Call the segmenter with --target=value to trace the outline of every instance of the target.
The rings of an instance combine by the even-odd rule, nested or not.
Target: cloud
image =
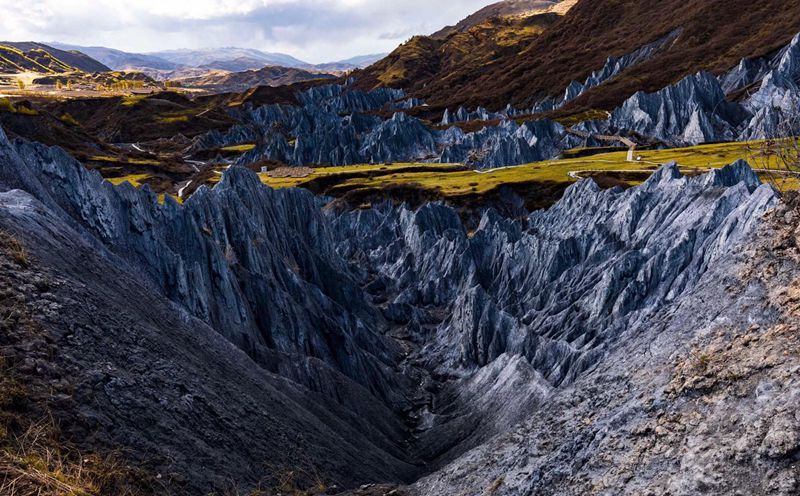
[[[0,0],[0,36],[12,41],[54,41],[82,45],[100,45],[131,51],[143,52],[177,48],[195,48],[225,46],[241,46],[276,52],[285,52],[311,62],[331,61],[361,54],[389,51],[414,34],[428,34],[448,24],[452,24],[492,1],[488,0],[451,0],[445,3],[425,0],[117,0],[112,2],[100,0]]]

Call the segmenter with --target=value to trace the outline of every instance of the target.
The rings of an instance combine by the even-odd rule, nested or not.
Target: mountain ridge
[[[259,70],[268,66],[319,72],[332,71],[342,72],[364,67],[383,57],[386,54],[376,54],[357,56],[345,60],[316,64],[309,63],[286,54],[265,52],[255,49],[234,47],[198,49],[180,49],[143,53],[128,52],[99,46],[89,47],[54,42],[53,45],[67,49],[81,51],[105,63],[113,70],[130,70],[141,71],[161,79],[168,79],[191,74],[191,69],[204,69],[210,71],[244,72],[250,70]]]
[[[682,35],[661,54],[583,96],[568,108],[572,114],[594,109],[611,110],[638,90],[655,91],[701,69],[717,74],[732,67],[743,57],[765,55],[787,44],[800,29],[800,13],[784,2],[773,0],[756,4],[752,9],[744,1],[734,0],[734,5],[721,0],[680,2],[646,2],[600,0],[596,2],[581,1],[539,36],[530,37],[514,45],[514,49],[492,60],[490,64],[430,76],[399,84],[413,96],[422,98],[436,109],[483,106],[496,111],[508,104],[518,107],[531,105],[546,97],[556,97],[573,81],[582,81],[604,64],[609,56],[619,56],[659,39],[681,27]],[[368,88],[397,84],[386,78],[387,65],[379,63],[356,74],[359,87]],[[720,29],[711,29],[710,23],[717,23]],[[746,18],[737,14],[748,11]]]
[[[474,13],[452,26],[448,26],[432,34],[431,37],[436,38],[445,38],[450,35],[459,32],[463,32],[492,18],[498,18],[518,16],[527,16],[546,13],[550,11],[561,3],[566,3],[559,0],[504,0],[485,7]]]
[[[23,72],[28,71],[46,73],[62,73],[75,71],[88,73],[103,72],[109,72],[109,68],[100,62],[81,52],[73,51],[65,51],[45,44],[33,42],[0,42],[0,71],[9,72]]]

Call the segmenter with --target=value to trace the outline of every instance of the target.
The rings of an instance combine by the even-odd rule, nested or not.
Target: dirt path
[[[182,199],[183,199],[183,194],[186,189],[193,183],[193,180],[190,180],[186,182],[187,183],[178,189],[177,196]]]

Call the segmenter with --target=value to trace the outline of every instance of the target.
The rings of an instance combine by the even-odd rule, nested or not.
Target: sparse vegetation
[[[800,177],[800,138],[796,135],[800,129],[800,110],[794,114],[786,117],[777,127],[773,136],[766,140],[750,144],[748,148],[750,161],[754,166],[764,171],[766,179],[778,190],[786,190],[784,186],[787,181],[797,182]]]
[[[188,122],[189,117],[184,115],[180,115],[176,116],[164,116],[156,117],[155,122],[159,124],[172,124],[179,123]]]
[[[27,103],[13,102],[7,98],[0,98],[0,111],[4,111],[21,115],[32,116],[38,116],[39,112],[32,107]]]
[[[237,152],[242,153],[253,150],[256,145],[254,144],[242,144],[238,145],[235,145],[222,148],[221,150],[227,152]]]
[[[60,120],[66,124],[73,126],[80,126],[80,123],[71,115],[68,113],[64,113],[66,114],[61,115]]]
[[[42,384],[26,373],[22,367],[31,349],[30,342],[44,343],[43,330],[30,314],[24,295],[13,289],[15,283],[5,278],[0,298],[0,404],[0,493],[4,496],[103,496],[107,495],[136,496],[155,493],[155,480],[144,471],[128,464],[121,452],[111,450],[104,453],[82,452],[66,440],[47,401],[54,392],[51,384]],[[17,270],[28,271],[27,255],[16,237],[4,230],[0,235],[0,253],[17,264]],[[70,385],[59,386],[59,391],[68,391]],[[8,277],[9,271],[4,271],[4,278]]]
[[[358,166],[317,168],[309,175],[298,177],[276,177],[262,173],[261,178],[264,183],[276,188],[300,186],[312,188],[324,180],[327,186],[326,193],[333,194],[357,191],[378,191],[397,186],[411,187],[433,192],[445,198],[457,199],[466,195],[487,194],[502,186],[536,183],[551,183],[567,185],[578,180],[568,174],[572,172],[587,171],[612,174],[616,171],[640,171],[645,174],[623,181],[631,185],[642,181],[662,164],[675,160],[686,173],[697,173],[729,164],[748,155],[749,143],[724,143],[677,149],[640,151],[641,161],[632,163],[627,161],[627,151],[609,152],[585,157],[546,161],[514,167],[502,168],[481,173],[451,165],[429,164],[364,165]],[[787,177],[782,184],[783,189],[800,188],[799,178]]]
[[[504,483],[504,479],[505,478],[501,477],[497,479],[496,479],[488,489],[487,493],[490,494],[494,494],[501,488]]]
[[[122,98],[122,106],[133,106],[137,104],[147,97],[145,95],[129,95]]]
[[[25,267],[28,265],[28,255],[26,249],[16,236],[9,232],[0,230],[0,246],[18,265]]]
[[[267,466],[265,471],[270,474],[266,479],[255,488],[248,491],[243,491],[236,487],[232,487],[217,496],[320,496],[328,494],[329,486],[314,467],[289,469],[284,467]]]
[[[131,482],[146,478],[142,472],[126,464],[121,455],[115,452],[104,456],[82,453],[64,444],[60,437],[58,428],[52,417],[36,422],[30,423],[21,434],[7,436],[4,448],[0,449],[0,494],[11,496],[99,496],[109,494],[131,496],[144,493],[135,489]]]

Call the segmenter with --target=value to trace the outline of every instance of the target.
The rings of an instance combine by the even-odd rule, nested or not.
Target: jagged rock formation
[[[796,413],[800,351],[798,327],[800,289],[797,279],[800,261],[798,220],[800,213],[796,195],[767,216],[770,223],[761,225],[742,247],[724,256],[724,263],[712,264],[698,282],[646,323],[631,325],[620,338],[621,346],[570,387],[553,393],[545,406],[535,410],[518,427],[471,452],[415,485],[408,494],[431,496],[437,494],[670,494],[759,494],[792,495],[800,489],[797,454],[800,449],[800,420]]]
[[[439,139],[444,147],[437,161],[445,163],[466,163],[476,168],[497,167],[526,163],[556,158],[562,149],[574,146],[577,140],[566,133],[565,128],[559,124],[546,119],[544,120],[527,122],[521,125],[509,119],[494,127],[487,127],[475,132],[465,134],[455,127],[441,134]]]
[[[674,166],[663,169],[641,188],[601,192],[591,181],[572,187],[554,208],[532,214],[525,228],[487,212],[474,236],[468,237],[454,212],[443,206],[431,205],[416,212],[377,209],[338,218],[337,228],[345,255],[366,266],[373,284],[388,289],[387,318],[405,327],[423,347],[418,356],[440,377],[462,378],[470,385],[443,396],[458,404],[425,419],[432,426],[426,435],[451,428],[446,411],[471,411],[470,401],[502,405],[502,390],[473,397],[464,392],[486,387],[474,384],[476,371],[488,366],[498,374],[508,363],[494,364],[499,358],[518,367],[523,356],[527,375],[535,378],[533,394],[522,402],[528,405],[540,402],[548,389],[569,384],[596,363],[619,334],[633,326],[647,321],[697,283],[698,278],[746,234],[760,213],[775,202],[772,191],[763,186],[743,162],[732,167],[698,179],[681,178]],[[708,198],[709,190],[726,193]],[[434,436],[439,448],[450,449]]]
[[[80,437],[91,429],[153,462],[159,471],[188,474],[188,493],[223,489],[227,476],[251,488],[264,474],[260,465],[309,464],[324,478],[349,486],[365,481],[409,481],[463,456],[467,456],[418,487],[450,487],[449,476],[485,442],[552,405],[624,349],[629,335],[659,327],[664,315],[680,317],[683,306],[711,278],[731,269],[728,259],[759,224],[760,215],[777,203],[774,193],[743,162],[698,178],[683,178],[671,164],[639,188],[602,191],[589,180],[573,186],[556,206],[518,223],[487,210],[477,230],[469,233],[456,212],[443,204],[429,204],[415,210],[384,205],[369,210],[339,211],[303,190],[272,191],[247,170],[233,167],[214,190],[202,188],[182,206],[129,186],[113,187],[57,149],[7,140],[0,132],[0,228],[15,233],[30,250],[39,269],[58,282],[60,310],[43,319],[62,349],[59,362],[74,371],[82,411],[70,414]],[[140,419],[161,427],[142,434]],[[542,134],[522,125],[520,133]],[[94,364],[82,371],[83,358]]]
[[[257,142],[259,146],[238,159],[238,163],[244,165],[266,159],[297,165],[317,164],[332,165],[378,162],[467,162],[477,167],[495,167],[556,158],[564,148],[574,146],[575,140],[567,136],[563,127],[547,120],[519,125],[511,121],[472,133],[463,133],[457,128],[439,131],[428,128],[421,121],[402,112],[397,112],[387,121],[369,113],[381,109],[401,110],[420,106],[421,102],[410,99],[405,101],[403,91],[383,90],[368,92],[353,91],[342,85],[329,85],[312,88],[296,96],[303,106],[269,105],[243,111],[235,115],[245,124],[233,127],[225,133],[213,131],[195,139],[188,151],[194,153],[246,142]]]
[[[622,107],[614,112],[609,120],[609,125],[613,128],[654,138],[670,144],[697,144],[712,141],[732,141],[736,135],[735,129],[744,119],[744,114],[739,107],[727,101],[716,78],[707,73],[699,73],[685,79],[673,86],[652,94],[638,93],[626,101]]]
[[[347,85],[318,86],[297,94],[297,99],[303,106],[272,105],[240,111],[235,116],[245,124],[233,127],[224,134],[214,131],[195,139],[188,151],[197,152],[245,142],[258,142],[259,146],[239,159],[240,165],[267,159],[297,165],[317,164],[334,165],[388,161],[408,162],[425,161],[465,163],[477,168],[501,167],[556,158],[565,150],[582,144],[558,124],[545,120],[516,124],[515,117],[559,109],[588,91],[609,81],[665,49],[682,34],[679,30],[623,56],[609,58],[603,68],[592,73],[584,83],[573,82],[566,88],[562,100],[544,99],[528,109],[515,109],[509,105],[502,112],[490,112],[481,106],[473,112],[461,107],[453,113],[446,109],[440,124],[446,126],[472,121],[499,122],[468,134],[455,126],[445,130],[431,129],[414,117],[399,112],[386,121],[375,115],[376,110],[402,110],[422,106],[423,102],[406,98],[403,91],[384,89],[368,92],[354,90]],[[800,126],[797,119],[788,119],[800,102],[800,38],[799,34],[791,44],[772,57],[758,60],[744,60],[728,73],[719,77],[703,72],[687,77],[676,84],[652,93],[638,92],[602,121],[590,121],[579,124],[576,129],[589,130],[596,134],[633,135],[672,146],[694,145],[709,142],[759,139],[800,130],[786,129],[787,125]],[[761,86],[744,100],[734,101],[733,96],[757,84]]]
[[[607,121],[593,123],[594,127],[608,133],[634,133],[656,139],[672,145],[691,145],[709,142],[739,140],[754,140],[800,133],[795,113],[800,101],[800,34],[790,44],[771,57],[753,60],[745,59],[735,68],[718,78],[706,73],[700,73],[686,78],[675,85],[651,94],[641,92],[628,99]],[[757,87],[742,100],[733,102],[734,95]]]

